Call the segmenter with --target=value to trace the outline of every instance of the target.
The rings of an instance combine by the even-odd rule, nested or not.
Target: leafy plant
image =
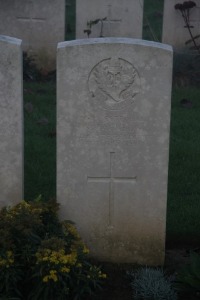
[[[190,263],[184,266],[177,276],[177,286],[178,290],[182,291],[190,295],[199,295],[200,297],[200,255],[194,252],[193,251],[190,255]]]
[[[185,23],[185,27],[187,28],[191,38],[191,40],[186,41],[186,44],[193,42],[195,48],[199,53],[200,55],[200,47],[196,42],[196,38],[197,40],[200,36],[199,34],[195,36],[193,34],[191,28],[193,27],[190,24],[190,13],[192,8],[196,7],[196,3],[193,1],[186,1],[181,4],[182,3],[178,3],[174,6],[176,10],[179,10],[182,16]]]
[[[133,289],[133,293],[134,299],[141,300],[175,300],[177,299],[177,295],[175,291],[173,290],[172,285],[172,277],[167,277],[163,271],[159,269],[155,269],[149,268],[145,267],[147,268],[141,268],[135,271],[132,271],[128,273],[131,279],[131,285]]]
[[[35,63],[35,59],[34,56],[31,56],[26,53],[28,52],[23,52],[23,79],[26,81],[35,81],[39,79],[40,79],[41,75],[40,72],[37,67]]]
[[[35,61],[35,56],[29,56],[27,52],[23,52],[23,80],[27,82],[46,81],[50,81],[55,80],[56,76],[56,72],[55,70],[48,72],[44,69],[39,69]],[[42,58],[42,55],[41,56]]]
[[[88,21],[87,24],[87,29],[84,30],[84,33],[86,33],[89,39],[90,33],[91,35],[92,29],[91,31],[92,26],[97,25],[95,24],[101,23],[101,26],[100,33],[99,37],[103,37],[103,21],[104,21],[108,18],[106,17],[104,18],[100,18],[93,20]]]
[[[60,222],[57,215],[58,206],[54,201],[42,202],[40,197],[34,201],[29,203],[23,201],[15,206],[1,209],[0,214],[0,299],[21,299],[37,300],[42,299],[46,300],[65,299],[80,299],[87,294],[93,293],[96,288],[100,287],[102,281],[106,276],[99,267],[92,265],[89,261],[87,255],[89,251],[82,241],[73,223],[68,221]]]

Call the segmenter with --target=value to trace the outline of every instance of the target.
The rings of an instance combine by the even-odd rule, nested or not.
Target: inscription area
[[[116,26],[116,25],[120,25],[122,21],[122,19],[119,19],[112,17],[112,5],[109,5],[107,6],[108,10],[107,16],[105,20],[102,20],[103,26],[104,27],[105,24],[107,28],[105,35],[107,36],[111,36],[113,32],[113,28],[117,27]],[[102,33],[103,35],[104,33],[104,28],[103,27]]]
[[[103,109],[110,110],[120,110],[134,102],[135,97],[140,91],[140,77],[135,67],[129,62],[121,58],[113,57],[112,58],[104,59],[94,66],[89,75],[88,82],[88,87],[92,98],[97,106]]]
[[[137,176],[131,177],[118,177],[114,176],[113,172],[115,160],[115,152],[110,152],[110,159],[109,172],[109,176],[105,177],[98,176],[94,177],[88,176],[87,178],[87,182],[90,183],[109,183],[109,216],[108,225],[111,226],[113,225],[114,205],[115,195],[115,184],[118,183],[127,183],[134,184],[136,181]]]
[[[42,18],[36,17],[31,13],[34,11],[33,6],[34,5],[33,1],[29,1],[24,5],[27,5],[28,10],[27,8],[28,15],[27,16],[25,12],[24,15],[26,16],[18,16],[16,17],[19,22],[23,22],[25,24],[29,25],[30,30],[32,30],[34,25],[37,23],[44,23],[46,20],[46,18]]]

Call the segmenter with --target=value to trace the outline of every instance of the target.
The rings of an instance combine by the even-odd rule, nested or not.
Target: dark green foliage
[[[200,173],[200,150],[199,146],[200,140],[199,134],[200,130],[200,124],[199,120],[200,116],[200,90],[197,88],[174,88],[172,96],[171,126],[170,137],[169,169],[168,190],[167,224],[167,242],[174,245],[190,243],[199,244],[200,236],[200,220],[199,216],[200,206],[200,187],[199,183]],[[182,98],[190,100],[192,104],[192,108],[184,108],[181,104]]]
[[[38,82],[55,81],[56,77],[56,71],[51,71],[47,73],[45,70],[40,70],[37,65],[35,61],[35,57],[33,56],[28,55],[26,52],[23,52],[23,80],[26,82]]]
[[[40,72],[37,67],[35,63],[35,60],[33,56],[30,56],[26,53],[28,52],[23,52],[23,79],[26,81],[35,81],[40,80],[41,75]]]
[[[184,86],[199,86],[200,84],[200,55],[197,55],[191,52],[181,53],[174,52],[173,74],[173,77],[174,85],[186,87]]]
[[[141,268],[135,271],[129,272],[129,275],[131,279],[131,285],[133,289],[133,298],[137,300],[174,300],[178,299],[176,293],[172,287],[172,277],[167,277],[163,271],[159,269],[145,268]]]
[[[148,40],[159,42],[161,42],[162,38],[162,29],[163,11],[163,7],[164,1],[162,0],[145,0],[144,3],[143,23],[143,39]]]
[[[65,36],[66,40],[74,40],[75,38],[75,32],[76,14],[76,0],[67,0],[66,3],[66,18],[65,18],[67,22],[65,28],[66,28],[65,32]]]
[[[40,191],[43,197],[47,199],[51,198],[55,198],[56,194],[56,95],[55,82],[31,83],[24,83],[24,102],[25,108],[27,103],[32,106],[32,111],[30,112],[25,109],[24,113],[24,154],[25,158],[24,163],[24,168],[25,194],[25,198],[32,200],[38,195],[38,191]]]
[[[183,292],[184,294],[188,294],[188,297],[193,295],[194,296],[199,296],[200,299],[200,255],[194,252],[193,251],[190,255],[190,262],[186,265],[178,272],[177,279],[177,286],[178,290]]]
[[[67,221],[60,222],[57,215],[58,205],[53,201],[42,202],[40,196],[34,201],[28,203],[24,201],[13,207],[3,208],[0,212],[0,299],[5,299],[9,300],[13,299],[28,300],[82,299],[83,296],[93,293],[96,288],[100,287],[101,281],[107,276],[102,273],[100,268],[95,266],[89,262],[87,255],[89,251],[83,243],[74,226],[71,222]]]

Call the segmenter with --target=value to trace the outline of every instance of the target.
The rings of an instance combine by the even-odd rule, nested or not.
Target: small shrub
[[[139,300],[176,300],[177,298],[176,292],[173,290],[172,285],[172,278],[166,276],[163,271],[158,269],[145,268],[141,268],[136,271],[129,272],[129,276],[131,277],[131,285],[133,289],[133,293],[134,299]]]
[[[99,267],[92,265],[89,261],[87,255],[89,251],[80,238],[75,227],[71,222],[67,221],[60,222],[57,215],[58,206],[54,201],[44,203],[38,198],[37,200],[29,203],[23,201],[15,206],[1,209],[0,214],[0,299],[24,299],[29,300],[82,299],[85,295],[93,293],[96,288],[100,287],[102,281],[106,276]]]
[[[41,73],[39,69],[38,69],[36,65],[34,56],[31,56],[26,53],[28,52],[23,52],[23,79],[26,81],[35,81],[40,80],[41,77]]]
[[[55,81],[56,77],[56,72],[55,70],[51,71],[48,71],[43,68],[39,68],[37,64],[36,63],[36,56],[31,56],[26,53],[28,52],[23,52],[23,80],[27,82],[33,82],[38,81],[42,82],[49,81]],[[42,59],[41,56],[37,55],[37,63],[39,58]],[[44,56],[43,60],[47,57],[45,56]]]
[[[199,39],[200,35],[199,34],[195,36],[194,37],[193,33],[191,29],[194,27],[190,25],[190,13],[191,9],[192,9],[197,6],[195,2],[193,1],[185,1],[182,3],[178,3],[173,7],[177,10],[180,11],[181,14],[185,24],[185,26],[188,30],[189,34],[191,38],[190,40],[186,41],[185,45],[186,44],[194,43],[194,47],[191,47],[191,49],[193,49],[197,50],[200,55],[200,46],[198,45],[196,40]]]

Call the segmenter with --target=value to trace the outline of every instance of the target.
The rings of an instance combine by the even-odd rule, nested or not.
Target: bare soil
[[[127,275],[127,271],[134,268],[132,266],[128,265],[104,264],[102,264],[103,271],[107,274],[107,278],[103,287],[102,290],[97,292],[97,294],[87,298],[86,300],[129,300],[133,299],[133,293],[131,288],[129,279]],[[177,272],[185,263],[189,262],[189,255],[191,248],[187,247],[181,247],[173,249],[167,249],[166,252],[164,270],[165,268],[167,272],[172,274]]]

